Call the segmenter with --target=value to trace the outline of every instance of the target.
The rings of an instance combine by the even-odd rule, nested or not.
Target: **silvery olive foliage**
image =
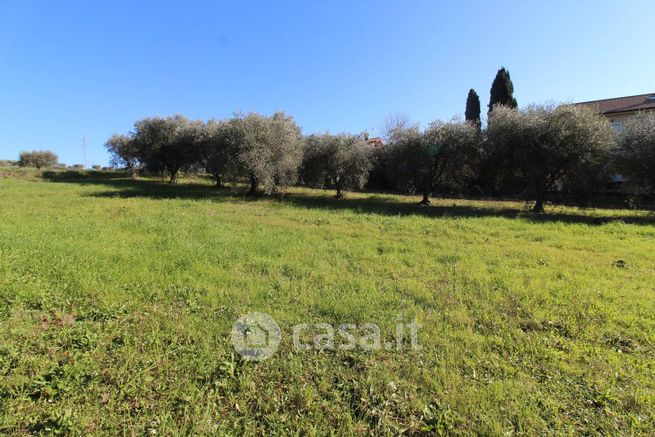
[[[474,174],[480,152],[482,139],[477,125],[462,120],[454,120],[449,122],[437,121],[430,124],[424,134],[425,147],[431,157],[432,171],[431,178],[427,181],[432,183],[432,191],[438,185],[452,189],[460,189],[471,180]]]
[[[138,152],[139,159],[150,172],[161,174],[167,172],[171,183],[175,183],[179,170],[194,160],[196,140],[200,132],[199,125],[191,122],[181,114],[169,117],[155,117],[143,119],[135,123],[134,139]]]
[[[460,184],[467,180],[474,171],[475,164],[481,144],[481,137],[477,127],[470,123],[455,120],[450,122],[436,121],[430,124],[425,131],[421,132],[418,126],[400,127],[390,132],[388,150],[388,164],[392,179],[396,181],[397,188],[411,192],[420,192],[423,196],[421,204],[428,205],[430,196],[438,185],[452,185]]]
[[[276,191],[278,187],[295,183],[302,156],[302,145],[300,129],[292,118],[282,112],[267,116],[254,113],[236,116],[227,120],[210,120],[206,122],[190,120],[180,115],[169,117],[150,117],[135,122],[134,132],[129,135],[114,135],[107,141],[106,146],[111,155],[113,165],[137,170],[141,165],[154,174],[168,174],[171,183],[175,183],[180,170],[193,172],[200,166],[213,176],[217,185],[221,185],[224,177],[247,180],[250,185],[250,193],[254,194],[259,188],[268,193]]]
[[[304,182],[310,185],[319,186],[329,185],[335,189],[337,198],[342,198],[344,189],[361,189],[366,184],[370,172],[372,168],[373,146],[359,136],[344,133],[335,135],[328,133],[309,135],[305,140],[303,158],[303,174]]]
[[[282,112],[278,112],[269,117],[255,113],[245,115],[239,115],[233,120],[235,148],[233,169],[237,175],[246,178],[250,184],[249,194],[255,194],[259,188],[269,194],[277,191],[279,187],[296,183],[299,168],[302,157],[302,139],[300,130],[293,118]]]
[[[655,113],[641,113],[627,122],[622,133],[619,138],[618,147],[615,152],[619,172],[628,178],[628,185],[635,194],[650,194],[655,193]]]
[[[113,167],[118,167],[125,168],[133,178],[138,176],[138,172],[141,166],[141,162],[139,160],[138,150],[133,135],[114,134],[106,141],[105,146],[111,156],[111,160],[110,162]]]
[[[58,161],[58,156],[53,152],[48,150],[38,151],[25,151],[20,153],[19,158],[18,165],[22,167],[36,167],[37,169],[51,167],[57,165]]]
[[[231,159],[235,152],[237,144],[237,140],[236,131],[233,120],[220,121],[212,119],[203,125],[198,139],[198,150],[197,150],[199,162],[206,171],[213,176],[217,186],[222,186],[225,177],[229,175],[231,164]]]
[[[421,190],[424,185],[423,178],[428,160],[423,147],[423,134],[417,125],[409,125],[403,124],[390,129],[387,134],[386,159],[388,179],[392,181],[396,189],[410,193],[415,193],[417,190]]]
[[[106,143],[114,165],[125,167],[135,175],[138,169],[145,168],[154,174],[167,175],[174,184],[179,171],[191,173],[203,168],[220,185],[225,181],[248,183],[250,195],[262,191],[269,194],[296,182],[300,170],[303,182],[309,185],[333,187],[340,198],[345,190],[363,188],[373,168],[392,188],[423,194],[422,204],[428,204],[434,192],[464,192],[472,190],[476,181],[485,180],[498,193],[528,196],[535,200],[535,211],[542,211],[546,196],[553,191],[575,198],[604,186],[614,136],[607,121],[587,108],[573,105],[541,106],[519,109],[496,106],[490,115],[487,130],[481,131],[477,123],[455,120],[448,122],[434,121],[424,131],[401,115],[391,117],[385,127],[386,146],[377,149],[359,136],[347,134],[314,134],[303,139],[300,129],[293,118],[282,112],[267,116],[255,113],[239,114],[225,120],[193,121],[181,116],[145,118],[135,123],[134,131],[128,135],[113,135]],[[654,115],[643,115],[627,126],[615,155],[624,174],[651,190],[654,185],[652,174]]]
[[[543,212],[544,201],[549,191],[566,187],[579,191],[583,189],[582,185],[599,175],[606,174],[609,153],[614,141],[613,133],[607,120],[585,107],[572,105],[540,105],[518,110],[502,106],[495,107],[490,116],[487,132],[487,153],[495,158],[502,177],[511,182],[515,186],[523,186],[525,192],[535,200],[534,212]]]

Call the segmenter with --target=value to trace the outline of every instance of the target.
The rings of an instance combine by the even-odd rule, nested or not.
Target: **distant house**
[[[618,134],[622,133],[626,122],[640,112],[647,111],[655,111],[655,93],[645,94],[577,103],[576,104],[590,107],[597,113],[604,116],[609,120],[614,131]],[[608,190],[610,192],[614,192],[618,193],[623,192],[623,187],[627,179],[620,175],[613,175]]]
[[[638,113],[642,111],[655,111],[655,93],[606,99],[593,101],[581,102],[576,104],[591,107],[596,112],[608,118],[615,132],[620,133],[623,131],[625,122]]]
[[[382,138],[380,137],[376,137],[370,138],[368,132],[364,132],[363,135],[363,140],[372,145],[376,148],[378,149],[382,149],[384,147],[384,143]]]
[[[372,145],[376,148],[380,149],[384,147],[384,143],[381,137],[375,137],[367,140],[368,143]]]

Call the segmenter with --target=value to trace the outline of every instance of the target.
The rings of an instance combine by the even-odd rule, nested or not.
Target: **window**
[[[611,125],[612,129],[618,134],[622,133],[623,129],[623,123],[617,122],[613,122]]]

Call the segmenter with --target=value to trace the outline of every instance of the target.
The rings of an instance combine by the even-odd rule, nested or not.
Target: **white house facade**
[[[591,107],[598,113],[608,118],[615,132],[620,133],[623,131],[626,122],[640,112],[645,111],[655,111],[655,93],[644,94],[584,102],[577,103],[577,105],[582,105]]]

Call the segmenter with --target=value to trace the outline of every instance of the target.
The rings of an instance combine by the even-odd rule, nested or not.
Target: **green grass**
[[[130,181],[96,173],[77,180],[75,174],[54,174],[44,181],[35,172],[0,171],[0,434],[58,433],[92,435],[315,434],[419,434],[651,434],[655,432],[655,232],[651,216],[641,211],[581,209],[549,206],[547,216],[533,216],[522,203],[437,200],[431,208],[415,207],[416,198],[389,195],[349,194],[347,200],[333,200],[331,192],[290,188],[285,196],[252,199],[197,183],[170,186],[153,181]],[[386,340],[393,340],[396,318],[421,322],[419,351],[295,351],[290,337],[294,323],[378,323]],[[283,342],[274,357],[258,363],[242,361],[230,344],[230,330],[236,318],[254,310],[274,316],[283,331]]]

